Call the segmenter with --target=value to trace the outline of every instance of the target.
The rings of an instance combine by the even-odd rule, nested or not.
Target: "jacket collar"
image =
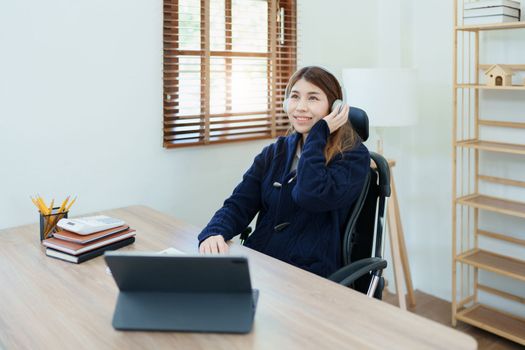
[[[297,147],[302,137],[302,134],[295,132],[293,134],[289,135],[286,139],[286,170],[285,174],[288,174],[292,164],[294,158],[296,154]]]

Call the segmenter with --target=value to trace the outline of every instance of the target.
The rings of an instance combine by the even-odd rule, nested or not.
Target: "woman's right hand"
[[[200,244],[199,251],[201,254],[224,253],[228,253],[229,249],[228,245],[225,241],[223,235],[215,235],[207,238]]]
[[[348,123],[349,110],[350,108],[348,104],[344,104],[341,109],[338,108],[331,112],[330,114],[323,118],[327,123],[331,134],[334,132],[347,123]]]

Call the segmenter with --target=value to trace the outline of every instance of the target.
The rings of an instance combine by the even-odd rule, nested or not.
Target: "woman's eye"
[[[319,99],[317,97],[313,96],[312,96],[308,99],[316,101]]]
[[[298,99],[299,98],[298,95],[291,95],[290,98],[293,99]]]

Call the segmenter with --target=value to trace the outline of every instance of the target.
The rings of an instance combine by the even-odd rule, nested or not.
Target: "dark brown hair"
[[[343,94],[342,89],[337,79],[329,72],[322,68],[315,66],[307,66],[295,72],[290,79],[286,88],[285,96],[288,97],[292,88],[298,80],[303,79],[320,88],[327,96],[329,106],[332,106],[333,102],[338,99],[343,100]],[[341,154],[346,151],[350,150],[361,140],[349,122],[330,134],[329,138],[324,150],[325,159],[327,164],[338,154]],[[294,132],[293,126],[290,126],[288,133]]]

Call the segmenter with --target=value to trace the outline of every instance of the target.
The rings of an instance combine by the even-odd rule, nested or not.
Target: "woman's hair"
[[[343,93],[340,85],[337,79],[329,72],[322,68],[315,66],[307,66],[295,72],[290,79],[286,88],[285,96],[288,97],[292,88],[298,80],[303,79],[320,88],[326,95],[328,99],[329,109],[335,100],[339,99],[343,100]],[[327,164],[338,154],[340,154],[353,148],[360,140],[359,137],[349,122],[330,134],[324,150],[325,159]],[[291,124],[288,134],[294,131],[293,127]]]

